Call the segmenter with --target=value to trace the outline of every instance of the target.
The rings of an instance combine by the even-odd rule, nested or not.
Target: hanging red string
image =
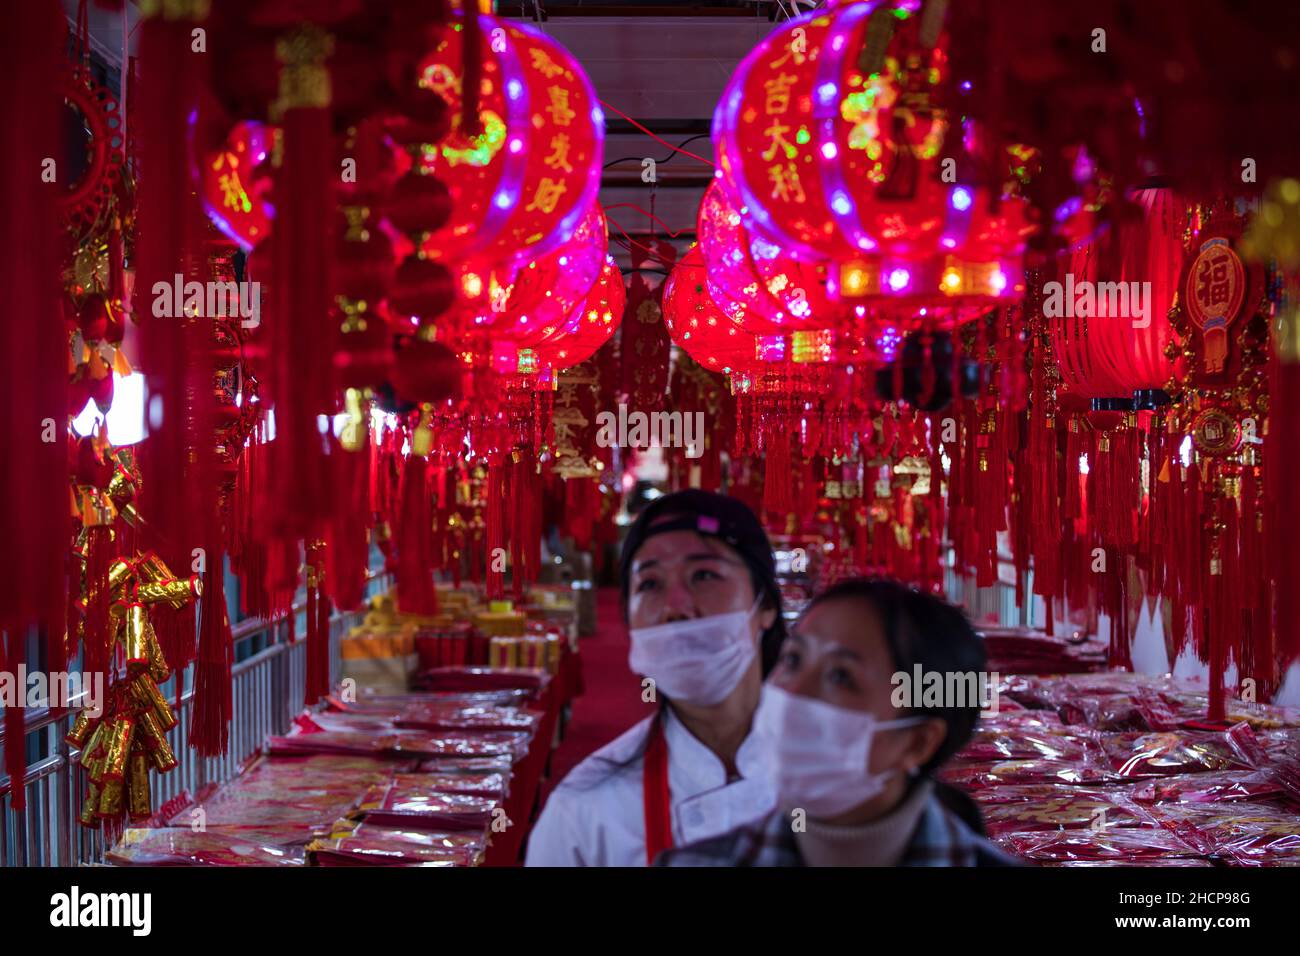
[[[220,553],[209,553],[203,581],[198,642],[198,654],[194,675],[194,693],[189,742],[203,756],[218,756],[226,752],[232,709],[232,683],[233,637],[229,622],[224,586],[223,559]]]

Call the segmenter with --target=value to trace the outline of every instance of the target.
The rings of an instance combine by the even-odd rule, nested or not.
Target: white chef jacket
[[[529,837],[526,866],[646,866],[646,855],[643,783],[644,757],[620,771],[610,765],[628,760],[647,741],[653,716],[642,721],[575,767],[551,794]],[[724,763],[689,731],[668,706],[664,716],[664,733],[667,746],[673,846],[680,846],[719,835],[769,814],[775,805],[775,791],[771,775],[770,748],[752,731],[739,747],[735,766],[742,778],[728,784]]]

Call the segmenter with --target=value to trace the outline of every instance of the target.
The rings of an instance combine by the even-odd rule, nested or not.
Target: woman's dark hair
[[[918,665],[923,674],[937,673],[943,675],[946,687],[948,674],[983,674],[987,661],[984,644],[962,611],[940,598],[891,579],[879,578],[851,578],[839,581],[816,596],[804,610],[805,615],[818,605],[837,600],[858,600],[869,604],[879,615],[894,669],[911,677]],[[919,768],[920,775],[928,777],[970,740],[979,716],[980,704],[976,701],[970,706],[945,706],[955,701],[941,699],[939,706],[911,706],[907,711],[908,715],[937,717],[947,725],[944,741],[928,762]],[[920,688],[914,688],[913,702],[921,701]]]

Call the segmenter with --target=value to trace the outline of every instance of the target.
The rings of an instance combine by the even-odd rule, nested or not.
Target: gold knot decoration
[[[287,111],[294,109],[322,109],[330,106],[332,90],[329,72],[324,63],[334,50],[334,38],[317,26],[306,24],[276,41],[276,56],[281,65],[277,99],[270,105],[270,117],[275,122],[280,122]]]

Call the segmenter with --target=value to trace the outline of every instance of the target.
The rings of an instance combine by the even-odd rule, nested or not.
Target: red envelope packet
[[[130,828],[125,830],[118,844],[105,854],[106,862],[119,866],[302,866],[306,861],[303,847],[287,847],[258,842],[255,837],[243,832],[212,829],[202,832],[186,828]]]
[[[1169,830],[1125,827],[1107,827],[1100,830],[1088,829],[1008,833],[995,836],[995,842],[1014,855],[1035,861],[1052,862],[1077,861],[1114,861],[1121,864],[1144,865],[1154,859],[1195,858],[1205,855]]]
[[[1089,763],[1080,764],[1061,760],[1040,759],[1036,760],[1011,760],[996,762],[962,762],[949,764],[938,772],[939,779],[959,788],[972,791],[990,787],[1026,784],[1090,784],[1107,782],[1114,779],[1114,775]]]
[[[367,821],[341,821],[329,837],[314,841],[307,849],[312,861],[323,866],[480,866],[487,844],[486,831],[421,831],[396,827],[379,826]]]
[[[373,787],[365,794],[355,812],[370,823],[381,826],[403,827],[414,830],[433,830],[450,829],[483,830],[492,823],[494,813],[500,806],[500,801],[489,797],[435,792],[427,786],[428,774],[396,775],[389,783]]]
[[[1167,732],[1129,732],[1106,735],[1101,740],[1113,771],[1121,777],[1147,777],[1205,771],[1218,771],[1247,766],[1224,735],[1198,731],[1171,731]]]
[[[1158,827],[1157,821],[1140,807],[1132,803],[1122,791],[1099,788],[1059,786],[1031,787],[1002,787],[976,793],[987,831],[991,836],[1005,833],[1065,829],[1086,829],[1097,830],[1112,827]]]

